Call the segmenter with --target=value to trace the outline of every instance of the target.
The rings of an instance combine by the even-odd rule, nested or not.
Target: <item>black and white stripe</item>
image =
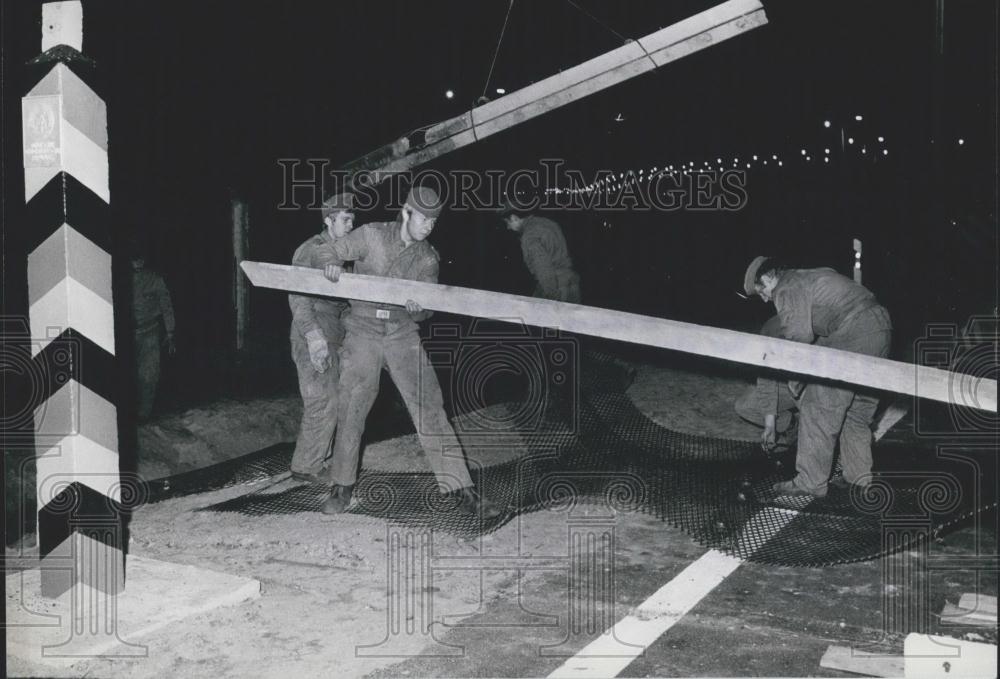
[[[54,598],[80,584],[114,595],[124,588],[124,534],[117,415],[118,372],[115,345],[108,170],[107,110],[104,101],[69,64],[84,58],[78,52],[82,30],[50,20],[43,29],[43,55],[34,62],[51,65],[22,101],[28,265],[29,321],[36,374],[41,375],[34,414],[37,473],[38,529],[42,595]],[[51,3],[58,6],[60,19],[73,23],[79,3]]]

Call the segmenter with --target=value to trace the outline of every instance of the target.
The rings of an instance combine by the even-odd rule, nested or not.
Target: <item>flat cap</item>
[[[437,218],[443,210],[444,205],[437,192],[430,188],[425,186],[415,186],[410,189],[405,204],[430,219]]]
[[[755,286],[756,277],[761,265],[771,258],[766,256],[757,256],[750,263],[746,271],[744,279],[744,292],[750,297],[756,293]]]
[[[354,193],[339,193],[331,196],[324,200],[321,211],[321,215],[323,219],[330,215],[340,211],[353,211],[354,207]]]

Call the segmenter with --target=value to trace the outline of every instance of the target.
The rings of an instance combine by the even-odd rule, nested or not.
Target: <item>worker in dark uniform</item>
[[[175,321],[171,298],[163,278],[159,274],[145,266],[145,257],[137,252],[131,257],[132,271],[132,316],[135,346],[137,385],[137,416],[140,421],[146,421],[151,414],[155,399],[161,368],[161,346],[172,356],[176,351],[174,339]]]
[[[575,270],[562,229],[555,221],[530,212],[517,209],[513,201],[507,200],[501,208],[500,215],[507,229],[518,236],[524,262],[536,282],[533,297],[577,304],[581,303],[580,277]],[[593,339],[579,337],[580,347],[590,347],[580,351],[581,362],[595,365],[607,359],[602,357]],[[629,384],[634,379],[637,371],[635,366],[619,357],[610,357],[611,362],[622,370]]]
[[[330,454],[334,432],[337,426],[339,366],[338,352],[345,334],[341,318],[348,305],[342,300],[290,293],[289,299],[292,315],[290,337],[291,355],[296,367],[303,408],[301,424],[290,466],[292,477],[299,480],[325,484],[324,465]],[[321,211],[323,230],[299,245],[291,261],[294,266],[323,269],[331,261],[328,245],[345,236],[353,230],[353,194],[345,193],[332,196],[324,202]]]
[[[892,328],[889,314],[866,288],[829,268],[807,269],[789,269],[769,257],[757,257],[750,264],[744,276],[744,290],[748,296],[756,294],[766,302],[773,301],[781,321],[781,338],[879,357],[888,356]],[[784,495],[826,496],[836,446],[839,441],[845,483],[863,486],[870,484],[872,434],[871,425],[878,403],[878,396],[869,390],[817,382],[807,382],[799,400],[800,418],[797,446],[796,475],[793,479],[775,485],[774,491]]]
[[[501,209],[501,216],[507,228],[518,235],[525,264],[537,283],[532,296],[564,302],[581,303],[580,280],[575,270],[561,229],[557,223],[550,219],[526,212],[516,210],[510,202]]]
[[[366,418],[378,393],[381,370],[386,368],[398,389],[414,423],[425,454],[437,478],[440,493],[454,494],[463,510],[488,518],[500,515],[499,510],[475,490],[457,438],[444,410],[442,393],[435,373],[420,342],[417,323],[432,315],[411,299],[404,307],[351,300],[350,309],[344,318],[346,333],[341,358],[339,422],[330,469],[331,490],[323,508],[324,513],[339,513],[349,505],[357,475],[360,443]],[[434,283],[438,280],[439,256],[427,240],[442,209],[440,200],[434,191],[426,187],[414,187],[394,222],[366,224],[346,237],[330,244],[334,262],[326,267],[325,276],[334,283],[338,280],[344,263],[354,261],[355,273]]]
[[[761,442],[764,449],[770,451],[780,445],[785,446],[794,441],[797,434],[797,397],[801,392],[802,386],[801,382],[780,380],[768,375],[762,375],[737,398],[734,405],[737,414],[743,419],[762,428]],[[775,315],[762,326],[760,334],[769,337],[780,337],[781,324],[780,317]]]

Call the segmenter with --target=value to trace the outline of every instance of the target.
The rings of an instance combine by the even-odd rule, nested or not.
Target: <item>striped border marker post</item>
[[[22,119],[27,229],[30,234],[28,261],[29,322],[32,336],[32,359],[40,373],[45,375],[34,416],[37,471],[38,535],[42,597],[56,598],[69,592],[73,606],[73,628],[79,636],[113,633],[115,598],[124,588],[124,528],[122,502],[132,503],[138,485],[123,486],[120,477],[115,386],[118,375],[115,354],[108,165],[107,113],[104,101],[82,78],[93,75],[93,62],[82,55],[82,4],[77,0],[42,4],[42,54],[28,63],[30,68],[48,70],[22,100]],[[64,644],[45,648],[45,655],[73,655],[74,637]]]

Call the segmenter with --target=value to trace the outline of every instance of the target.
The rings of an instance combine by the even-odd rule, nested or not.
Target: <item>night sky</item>
[[[748,204],[739,212],[557,213],[583,279],[585,303],[723,327],[751,330],[768,315],[767,307],[735,297],[747,262],[758,253],[779,254],[804,265],[826,265],[850,273],[852,237],[864,240],[865,282],[891,310],[898,331],[894,357],[903,358],[926,323],[988,312],[996,305],[997,70],[997,4],[991,0],[946,1],[941,43],[934,2],[921,0],[843,1],[764,0],[769,25],[560,109],[434,162],[438,170],[537,167],[540,158],[560,158],[588,175],[600,169],[625,171],[682,162],[780,155],[785,165],[756,166],[747,173]],[[325,158],[338,167],[413,129],[463,113],[482,94],[508,1],[416,2],[174,2],[85,2],[85,54],[97,60],[102,90],[108,97],[112,202],[116,233],[142,239],[174,295],[180,348],[175,375],[218,374],[232,360],[233,331],[230,196],[238,195],[249,202],[251,259],[287,263],[296,245],[321,226],[315,211],[278,211],[284,185],[278,159]],[[713,0],[647,1],[577,0],[591,17],[565,0],[515,0],[487,94],[501,86],[510,92],[562,70],[716,4]],[[40,10],[36,2],[4,2],[4,315],[25,313],[24,260],[17,220],[23,206],[18,97],[31,88],[23,63],[38,54]],[[445,213],[431,239],[442,255],[441,282],[519,293],[531,290],[515,243],[490,214]],[[255,289],[251,323],[254,362],[269,361],[295,379],[286,359],[289,314],[282,294]],[[173,392],[195,398],[184,377],[174,377]],[[841,127],[858,141],[841,154],[838,140]],[[378,210],[359,215],[358,223],[390,216]],[[831,148],[833,163],[820,164],[824,148]]]

